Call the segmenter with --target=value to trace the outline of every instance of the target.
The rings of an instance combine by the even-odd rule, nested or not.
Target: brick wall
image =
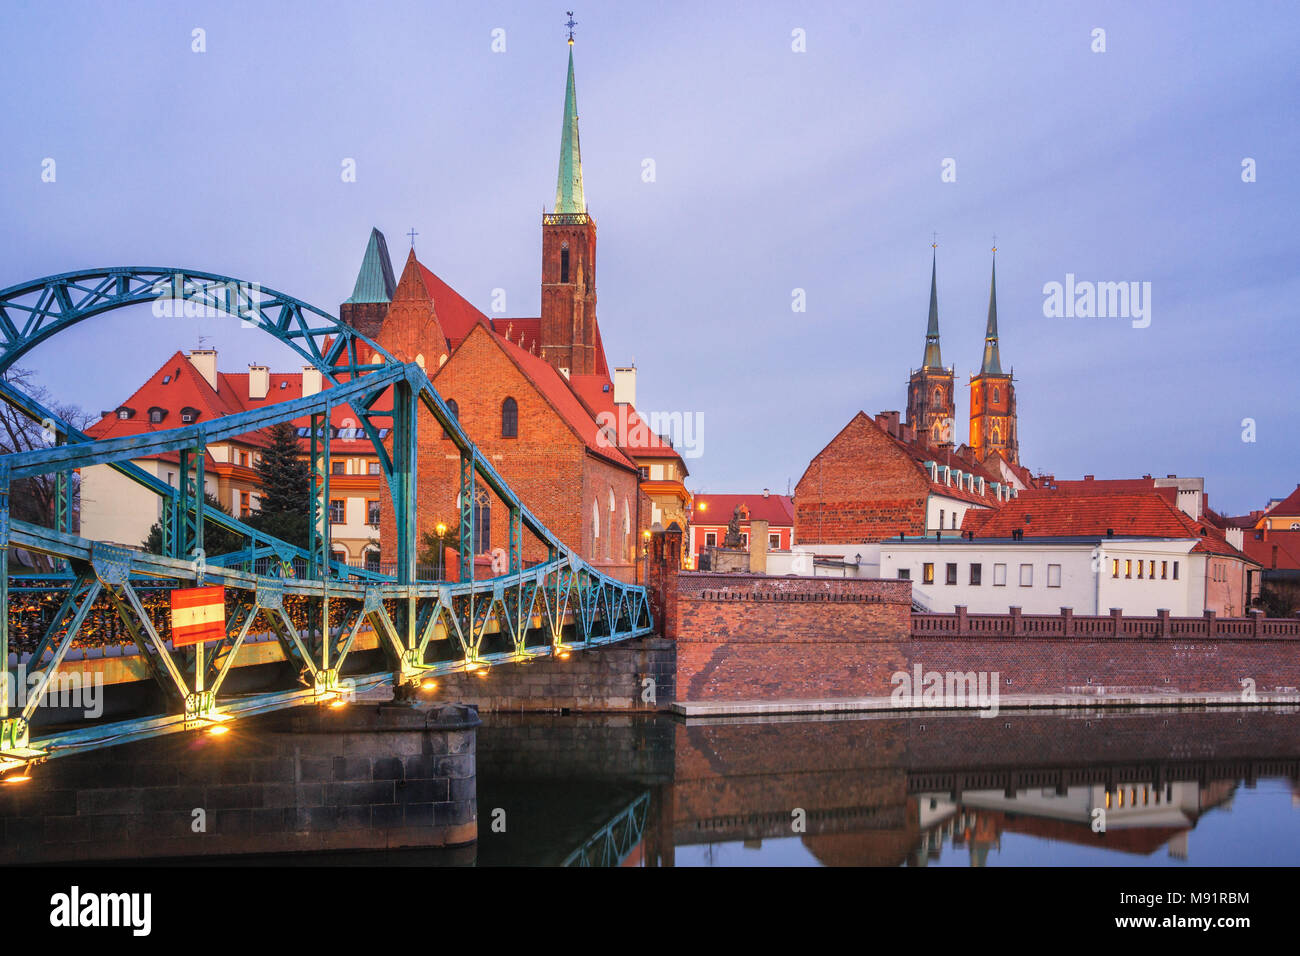
[[[839,544],[881,540],[902,533],[913,535],[925,533],[925,514],[929,485],[907,453],[900,449],[865,413],[861,412],[810,462],[795,490],[795,540],[801,544]]]
[[[526,663],[503,664],[490,669],[486,678],[464,673],[438,677],[437,700],[470,703],[483,712],[650,712],[667,709],[675,698],[675,645],[661,638],[642,638],[604,647],[591,651],[575,651],[566,659],[542,658]]]
[[[457,402],[459,420],[486,459],[493,465],[534,515],[563,542],[604,572],[630,581],[634,574],[638,487],[635,473],[594,457],[485,328],[474,328],[443,368],[430,367],[432,383],[444,399]],[[420,414],[418,443],[417,542],[440,521],[455,529],[458,525],[460,454],[431,416]],[[488,491],[491,508],[490,547],[508,549],[508,508]],[[518,404],[518,429],[516,438],[501,438],[502,403],[508,395]],[[380,536],[385,560],[395,560],[391,543],[397,539],[392,509],[383,509]],[[542,544],[525,530],[524,561],[542,561],[548,556]],[[609,541],[609,493],[615,496],[615,541]],[[593,502],[601,511],[601,537],[593,537]],[[633,527],[624,534],[621,522],[625,502]]]

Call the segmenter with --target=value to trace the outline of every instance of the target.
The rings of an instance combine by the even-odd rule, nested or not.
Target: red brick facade
[[[596,284],[595,280],[596,224],[590,217],[584,216],[585,222],[543,222],[541,318],[540,322],[541,356],[557,368],[569,369],[572,375],[606,374],[596,321]]]
[[[801,544],[839,544],[881,540],[902,533],[910,535],[924,534],[929,482],[916,468],[910,456],[862,411],[813,459],[795,489],[795,539]]]
[[[482,325],[472,330],[445,365],[430,374],[439,395],[458,406],[458,419],[485,458],[505,477],[511,488],[548,529],[597,568],[625,580],[633,580],[640,523],[647,512],[638,502],[637,474],[633,469],[595,455],[506,351],[509,347]],[[417,507],[419,540],[440,521],[454,528],[458,522],[460,454],[430,416],[419,416]],[[508,548],[508,509],[489,491],[491,548]],[[507,397],[517,403],[517,437],[502,437],[502,408]],[[544,561],[547,552],[538,540],[525,532],[524,561]],[[396,531],[390,511],[383,512],[380,542],[396,541]]]

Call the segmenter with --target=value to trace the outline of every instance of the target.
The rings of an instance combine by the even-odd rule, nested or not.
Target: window
[[[1007,565],[1003,563],[995,563],[994,568],[994,573],[993,586],[1006,586],[1006,577]]]
[[[131,413],[130,409],[124,407],[118,409],[117,415],[119,419],[128,419],[131,417]]]
[[[560,283],[569,283],[569,272],[570,256],[567,244],[561,248],[560,263]]]
[[[1112,577],[1117,579],[1119,576],[1119,559],[1112,559]]]
[[[1137,576],[1139,580],[1143,579],[1144,575],[1144,561],[1140,559],[1136,562],[1137,566]]]
[[[742,532],[741,536],[742,544],[742,548],[748,549],[749,543],[749,536],[748,532]]]
[[[1167,579],[1168,575],[1168,561],[1161,561],[1161,579]]]
[[[1049,564],[1047,567],[1047,587],[1052,588],[1057,588],[1061,587],[1061,565],[1057,564]]]
[[[346,461],[342,460],[336,460],[331,462],[331,475],[346,475]]]
[[[374,549],[370,549],[365,552],[364,557],[366,571],[378,572],[380,563],[380,552]]]
[[[1154,580],[1155,576],[1155,563],[1154,559],[1149,561],[1149,570],[1148,577]]]
[[[376,500],[367,500],[367,523],[374,528],[380,525],[381,510],[380,512],[380,501]]]
[[[1020,564],[1020,587],[1031,587],[1033,583],[1033,564]]]
[[[1132,559],[1125,559],[1124,565],[1125,567],[1125,575],[1124,575],[1126,579],[1132,578]]]
[[[446,399],[445,403],[453,419],[458,421],[459,417],[459,411],[457,402],[452,399]],[[450,433],[445,430],[443,437],[446,439],[450,439]]]
[[[518,427],[518,410],[516,400],[508,396],[502,403],[502,413],[501,436],[509,438],[517,437]]]
[[[379,475],[381,472],[380,462],[376,461],[370,461],[368,464],[368,473],[371,475]]]
[[[155,407],[148,410],[149,422],[153,424],[161,423],[164,417],[164,410],[160,408]]]
[[[707,532],[705,535],[705,545],[708,547],[716,547],[717,543],[717,532]]]
[[[329,503],[329,517],[331,524],[344,524],[346,519],[345,502],[343,499],[331,499]]]
[[[976,563],[971,563],[969,571],[969,583],[973,586],[980,586],[982,582],[982,564]]]
[[[999,394],[999,389],[995,387],[992,394],[992,401],[995,403],[999,402],[1000,399]]]
[[[923,584],[934,584],[934,564],[928,562],[923,564]]]
[[[181,421],[186,424],[192,423],[198,418],[198,410],[191,407],[186,407],[181,410]]]
[[[943,529],[945,525],[945,510],[940,508],[939,515],[939,528]]]
[[[1177,581],[1179,577],[1179,562],[1174,560],[1173,565],[1173,571],[1172,578]]]
[[[650,473],[648,467],[644,466],[638,466],[638,476],[640,481],[648,481]]]
[[[768,542],[768,546],[769,550],[779,550],[781,546],[781,538],[779,533],[769,533]]]
[[[239,465],[243,467],[249,467],[249,456],[247,451],[240,451],[238,454]]]
[[[900,568],[897,573],[898,579],[901,580],[910,580],[910,569],[906,568]]]
[[[249,516],[251,512],[251,493],[243,490],[240,494],[240,501],[239,505],[240,511],[240,516],[245,518]]]
[[[956,585],[958,573],[956,563],[946,563],[946,585]]]

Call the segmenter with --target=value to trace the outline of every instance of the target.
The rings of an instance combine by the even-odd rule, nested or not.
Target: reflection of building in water
[[[1015,833],[1043,840],[1090,846],[1118,852],[1149,855],[1165,845],[1171,857],[1185,860],[1189,856],[1187,835],[1204,813],[1217,807],[1229,807],[1237,782],[1223,779],[1202,785],[1194,781],[1170,781],[1163,783],[1097,784],[1059,788],[966,791],[955,802],[949,793],[925,793],[917,795],[918,817],[923,833],[910,863],[921,866],[939,858],[945,840],[954,848],[967,846],[972,866],[984,866],[990,849],[1001,849],[1002,833]],[[1094,821],[1104,820],[1104,830],[1094,830]]]

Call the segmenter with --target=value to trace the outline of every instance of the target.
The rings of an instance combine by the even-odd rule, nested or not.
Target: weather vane
[[[578,24],[573,18],[573,11],[566,11],[569,18],[566,24],[565,24],[568,29],[568,42],[571,46],[574,41],[574,37],[573,28]]]
[[[408,234],[411,242],[411,248],[414,249],[414,242],[415,238],[420,234],[412,228]]]
[[[937,231],[932,234],[932,248],[937,248]]]

